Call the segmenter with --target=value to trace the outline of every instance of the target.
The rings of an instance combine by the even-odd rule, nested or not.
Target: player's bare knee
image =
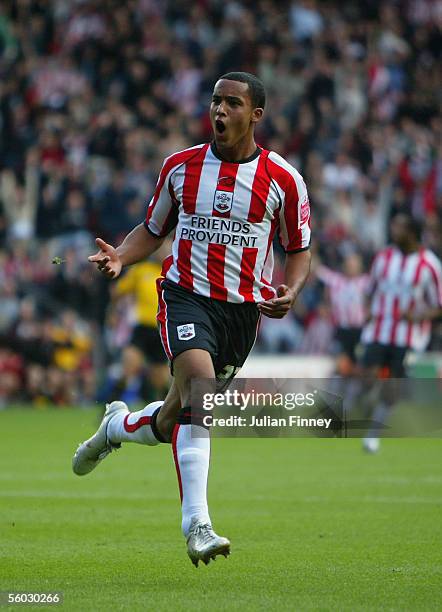
[[[192,402],[192,399],[206,392],[215,392],[215,375],[211,355],[206,351],[198,349],[193,349],[178,355],[174,362],[174,371],[175,379],[180,395],[182,407],[188,405]]]
[[[193,377],[209,378],[214,376],[214,370],[211,356],[207,351],[199,349],[192,349],[181,353],[175,358],[173,363],[174,373],[176,380],[183,379],[181,380],[189,379]]]

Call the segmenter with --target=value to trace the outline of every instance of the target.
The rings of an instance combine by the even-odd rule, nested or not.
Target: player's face
[[[409,238],[409,231],[407,218],[399,214],[394,217],[391,222],[390,228],[391,236],[393,243],[400,247],[402,245],[406,244]]]
[[[220,79],[215,85],[210,108],[210,116],[216,143],[226,147],[233,147],[253,130],[253,125],[262,117],[263,109],[257,108],[253,108],[252,102],[248,92],[248,84],[224,79]]]
[[[362,262],[360,257],[356,254],[352,254],[347,257],[344,262],[344,270],[347,275],[351,277],[355,277],[362,273]]]

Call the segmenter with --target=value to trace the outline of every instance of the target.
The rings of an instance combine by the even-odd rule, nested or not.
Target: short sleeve
[[[442,308],[442,266],[440,261],[436,256],[428,252],[425,258],[427,271],[426,278],[426,296],[431,307]]]
[[[160,173],[154,194],[149,204],[144,224],[146,229],[153,235],[160,238],[165,236],[177,225],[178,217],[178,204],[175,198],[171,181],[172,174],[176,166],[172,164],[170,158],[166,158]]]
[[[306,186],[302,177],[293,167],[290,172],[286,171],[284,179],[284,184],[280,185],[283,189],[283,198],[279,216],[280,220],[279,229],[279,239],[282,246],[287,253],[292,253],[305,250],[309,248],[311,239],[310,218],[310,204]]]
[[[385,265],[386,250],[383,250],[376,254],[371,264],[369,272],[367,276],[367,280],[365,290],[366,295],[368,296],[372,295],[376,288],[379,279],[381,275],[381,270]]]

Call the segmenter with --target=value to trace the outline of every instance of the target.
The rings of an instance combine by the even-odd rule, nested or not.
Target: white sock
[[[177,424],[173,433],[172,445],[179,483],[182,506],[182,532],[186,538],[188,534],[192,518],[196,517],[204,523],[210,523],[207,500],[207,485],[210,457],[210,440],[209,433],[205,428],[194,425]],[[200,433],[202,437],[194,437]],[[192,427],[194,436],[192,438]]]
[[[349,415],[353,409],[355,405],[360,401],[363,389],[361,382],[355,378],[350,379],[340,379],[343,383],[341,391],[338,391],[338,395],[342,393],[343,399],[343,410],[345,415]]]
[[[382,425],[385,425],[389,414],[389,406],[384,401],[380,401],[376,406],[374,411],[371,416],[371,419],[374,423],[370,429],[367,433],[367,438],[376,438],[380,436],[382,432]]]
[[[123,413],[118,413],[110,420],[107,432],[109,440],[114,443],[129,442],[134,442],[147,445],[155,445],[159,444],[159,440],[155,437],[150,424],[152,415],[163,403],[163,401],[156,401],[149,404],[139,411],[127,414]]]

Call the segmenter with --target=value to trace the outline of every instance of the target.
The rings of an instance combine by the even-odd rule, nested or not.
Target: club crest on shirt
[[[192,323],[190,324],[185,324],[177,326],[178,339],[186,341],[191,339],[195,337],[195,331],[194,324]]]
[[[213,209],[220,213],[227,213],[231,211],[233,200],[233,192],[217,190],[215,192]]]

